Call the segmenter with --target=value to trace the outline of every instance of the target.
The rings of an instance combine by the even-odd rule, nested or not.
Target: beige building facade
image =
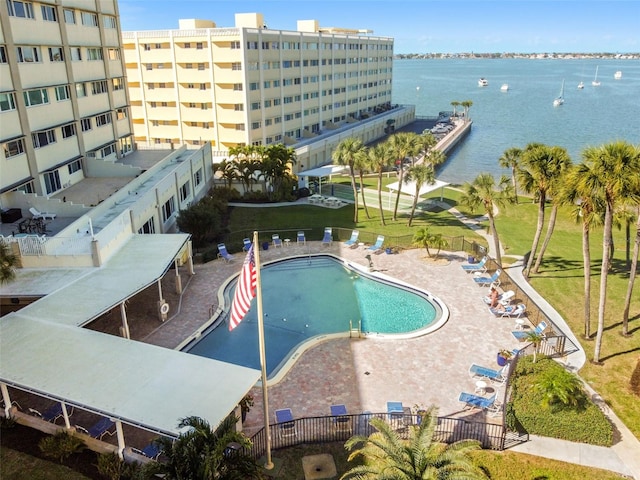
[[[86,175],[85,159],[89,158],[112,161],[125,155],[134,148],[122,53],[117,0],[43,0],[37,1],[7,0],[0,3],[0,177],[0,209],[10,208],[6,195],[16,190],[48,198],[81,181]]]
[[[166,145],[185,144],[191,149],[210,141],[214,151],[226,152],[231,147],[242,145],[265,145],[283,143],[294,148],[298,156],[297,171],[330,162],[331,151],[345,136],[358,136],[366,143],[389,133],[390,124],[396,128],[413,121],[414,109],[393,106],[391,97],[392,81],[393,38],[372,36],[370,31],[320,27],[315,20],[299,21],[295,32],[268,28],[261,13],[236,14],[234,27],[216,27],[215,22],[203,20],[180,20],[178,30],[123,32],[123,44],[135,139],[138,144]]]

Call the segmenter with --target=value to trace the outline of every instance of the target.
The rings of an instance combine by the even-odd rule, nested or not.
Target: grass
[[[63,465],[45,460],[14,450],[4,447],[0,447],[0,477],[4,480],[57,480],[61,479],[72,480],[86,480],[89,478]]]

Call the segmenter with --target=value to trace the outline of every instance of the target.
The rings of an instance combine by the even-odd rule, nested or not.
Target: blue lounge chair
[[[461,265],[462,269],[467,272],[486,272],[486,264],[488,257],[484,256],[478,263],[474,264],[467,264]]]
[[[297,434],[295,426],[295,422],[290,408],[283,409],[279,409],[275,411],[276,422],[279,428],[279,432],[282,437],[295,436]]]
[[[157,459],[162,451],[160,446],[158,445],[154,442],[153,442],[144,447],[141,451],[141,453],[145,456],[152,459]]]
[[[495,316],[500,318],[511,317],[520,318],[524,314],[526,310],[526,306],[522,303],[517,305],[505,305],[503,309],[489,307],[490,312]]]
[[[107,434],[111,436],[115,433],[115,430],[111,432],[111,428],[115,426],[115,424],[110,418],[106,417],[102,417],[101,419],[88,429],[78,425],[75,426],[76,430],[77,430],[96,439],[101,440],[104,435]]]
[[[490,277],[484,277],[482,276],[473,278],[474,282],[482,286],[488,286],[492,284],[499,286],[500,282],[499,277],[501,273],[501,269],[497,269]]]
[[[331,245],[332,243],[332,228],[330,227],[325,227],[324,231],[324,235],[322,240],[322,244],[325,245]]]
[[[230,262],[235,258],[230,254],[229,254],[226,247],[224,243],[218,244],[218,246],[219,253],[218,254],[218,258],[224,258],[226,262]]]
[[[334,427],[340,431],[351,431],[351,419],[347,415],[347,410],[345,404],[338,404],[336,405],[331,405],[331,414],[333,418]]]
[[[351,236],[351,238],[345,242],[344,243],[345,245],[351,247],[352,249],[355,245],[356,248],[358,244],[359,231],[355,230],[353,230]]]
[[[247,251],[250,249],[252,242],[249,238],[244,238],[243,241],[243,251]]]
[[[29,407],[29,412],[34,415],[48,422],[55,423],[59,418],[64,416],[63,415],[62,407],[61,403],[56,403],[43,412],[45,413],[41,413],[37,410]],[[67,412],[68,416],[71,416],[73,412],[73,407],[71,407],[70,411]]]
[[[380,252],[382,250],[382,246],[384,241],[384,236],[382,235],[378,235],[375,244],[368,248],[368,250],[370,250],[376,253]]]
[[[519,330],[511,332],[514,337],[518,340],[522,341],[526,340],[527,336],[529,332],[525,330]],[[548,326],[545,321],[541,321],[534,329],[533,332],[542,335]]]
[[[505,383],[507,378],[506,373],[509,366],[506,366],[499,370],[495,370],[490,368],[481,366],[476,364],[472,364],[469,369],[469,373],[472,378],[487,379],[492,383],[499,386]]]
[[[279,236],[279,234],[273,234],[272,237],[272,241],[274,248],[282,247],[282,241]]]
[[[499,413],[501,408],[500,404],[496,399],[496,394],[488,398],[481,396],[465,392],[461,392],[458,399],[461,402],[465,403],[465,407],[478,408],[483,410],[487,410],[490,414],[495,415]]]
[[[305,234],[303,231],[299,231],[297,234],[297,243],[298,245],[303,244],[301,245],[306,245],[306,239]]]
[[[404,410],[402,402],[392,401],[387,401],[387,412],[390,420],[396,418],[400,417],[404,414]]]

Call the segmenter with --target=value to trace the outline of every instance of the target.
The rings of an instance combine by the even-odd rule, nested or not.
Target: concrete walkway
[[[608,407],[602,398],[583,380],[583,385],[593,401],[597,404],[619,432],[620,440],[610,448],[591,445],[532,435],[529,441],[511,448],[514,451],[612,471],[640,480],[640,442],[620,419]],[[570,354],[563,359],[564,367],[577,374],[586,362],[586,355],[580,342],[564,319],[529,283],[523,275],[523,259],[516,257],[516,262],[508,268],[508,274],[512,279],[547,315],[571,340],[579,349],[575,352]],[[493,245],[493,238],[478,223],[486,220],[486,216],[472,219],[466,217],[453,208],[449,208],[447,204],[442,204],[443,208],[447,208],[455,216],[478,234],[486,238],[490,249]]]

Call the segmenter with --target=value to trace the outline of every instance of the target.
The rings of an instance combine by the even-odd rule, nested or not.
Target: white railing
[[[35,235],[28,235],[21,237],[3,237],[2,242],[6,244],[13,243],[18,243],[21,256],[70,256],[91,255],[91,237],[50,237]]]

